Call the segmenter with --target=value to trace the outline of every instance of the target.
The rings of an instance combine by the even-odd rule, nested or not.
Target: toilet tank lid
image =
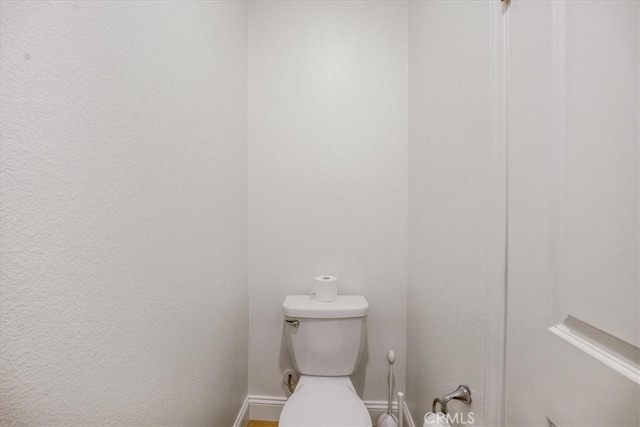
[[[362,317],[367,315],[369,311],[369,305],[364,296],[358,295],[339,295],[336,301],[330,302],[322,302],[317,300],[311,295],[290,295],[285,298],[282,307],[283,315],[291,317],[324,319],[331,318],[345,318]]]

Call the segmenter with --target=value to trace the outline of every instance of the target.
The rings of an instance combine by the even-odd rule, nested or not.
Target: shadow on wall
[[[286,344],[286,330],[283,322],[280,342],[279,361],[280,374],[283,374],[285,370],[289,369],[293,369],[293,362],[290,356],[289,350]],[[290,393],[286,385],[281,381],[281,388],[287,397]]]

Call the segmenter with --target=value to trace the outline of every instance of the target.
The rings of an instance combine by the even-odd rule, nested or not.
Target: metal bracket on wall
[[[448,412],[447,404],[452,400],[457,400],[462,402],[468,405],[471,403],[471,393],[468,387],[464,385],[460,385],[456,390],[446,395],[441,399],[437,398],[433,400],[432,407],[432,412],[437,414],[437,404],[440,404],[440,412],[446,415]]]

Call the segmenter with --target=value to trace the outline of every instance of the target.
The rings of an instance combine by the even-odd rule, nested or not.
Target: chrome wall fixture
[[[433,400],[432,407],[432,412],[437,414],[437,405],[440,405],[440,412],[446,415],[448,412],[447,404],[452,400],[457,400],[467,404],[471,404],[471,393],[468,387],[464,385],[460,385],[456,390],[446,395],[441,399],[437,398]]]

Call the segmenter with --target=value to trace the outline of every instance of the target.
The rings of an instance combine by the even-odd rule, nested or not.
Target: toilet
[[[366,335],[366,318],[370,308],[367,301],[363,296],[339,295],[334,302],[322,302],[309,295],[290,295],[285,298],[282,308],[285,319],[285,340],[296,370],[301,376],[293,393],[285,404],[279,419],[279,427],[372,427],[371,418],[363,402],[357,394],[349,376],[355,371],[364,346]]]

